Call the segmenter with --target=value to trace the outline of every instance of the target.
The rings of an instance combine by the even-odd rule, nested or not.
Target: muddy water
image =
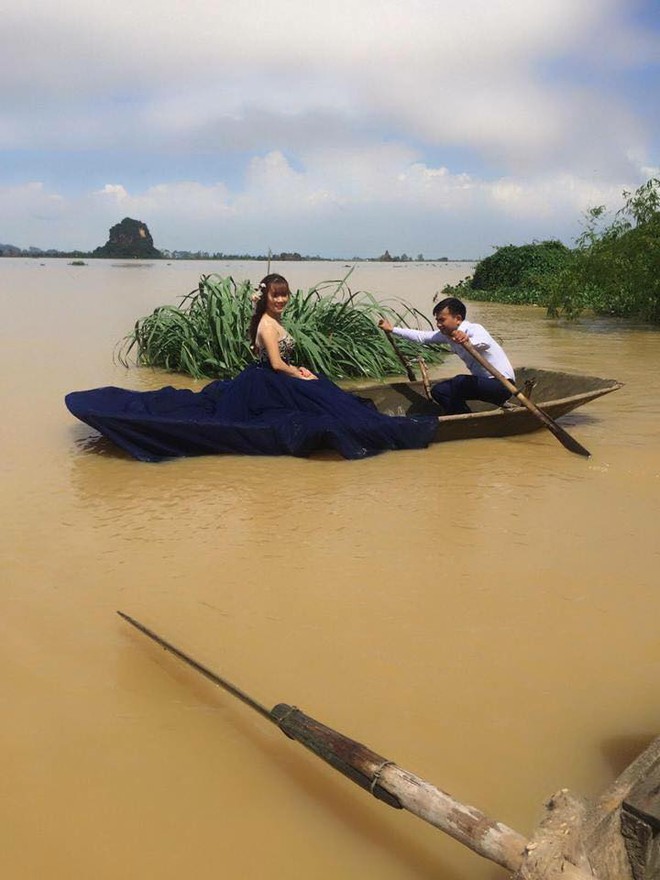
[[[225,267],[184,264],[67,266],[64,261],[1,260],[0,264],[2,391],[2,586],[0,592],[2,687],[0,838],[5,876],[15,879],[218,878],[498,878],[505,874],[411,816],[390,810],[327,769],[259,717],[149,644],[114,615],[118,607],[141,619],[267,704],[290,702],[524,833],[531,832],[544,799],[560,786],[595,795],[658,730],[658,516],[660,512],[660,339],[651,329],[588,321],[570,327],[547,321],[537,309],[475,305],[470,311],[504,341],[514,362],[616,377],[627,386],[563,423],[594,455],[589,461],[568,454],[547,431],[514,439],[472,441],[346,463],[328,454],[309,461],[209,457],[146,466],[115,453],[69,416],[61,400],[68,390],[112,383],[141,389],[193,381],[113,365],[112,348],[137,316],[194,288],[199,273]],[[359,266],[351,282],[385,297],[399,292],[426,309],[434,290],[469,273],[469,265]],[[342,264],[284,266],[293,283],[304,285],[338,275]],[[228,271],[258,279],[264,267],[233,264]],[[459,365],[448,360],[437,372],[450,375]]]

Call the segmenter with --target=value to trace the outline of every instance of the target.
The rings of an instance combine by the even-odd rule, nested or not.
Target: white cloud
[[[591,181],[563,174],[490,181],[425,165],[402,150],[386,148],[358,153],[327,152],[316,155],[308,167],[296,171],[278,151],[253,160],[244,187],[232,192],[223,183],[207,187],[195,182],[164,183],[135,193],[116,183],[76,199],[67,199],[39,184],[0,190],[0,228],[12,218],[14,230],[38,230],[40,238],[20,236],[14,244],[90,249],[104,242],[108,227],[126,215],[147,221],[158,247],[231,252],[296,250],[333,256],[376,255],[388,247],[391,251],[472,257],[487,253],[490,245],[560,236],[569,241],[575,235],[582,211],[595,204],[605,203],[614,208],[620,205],[622,187],[609,184],[598,186]],[[493,228],[501,235],[493,241]]]
[[[3,11],[0,45],[3,102],[0,111],[0,148],[22,154],[94,155],[118,157],[104,176],[102,163],[77,182],[77,196],[70,185],[6,188],[0,194],[1,237],[25,244],[95,247],[121,213],[147,221],[161,246],[244,250],[264,247],[325,252],[366,252],[390,232],[392,248],[432,252],[439,237],[471,256],[486,235],[529,238],[552,234],[570,237],[585,206],[618,198],[622,187],[634,188],[657,160],[648,145],[652,111],[626,99],[610,78],[653,57],[654,41],[631,22],[629,0],[545,0],[541,5],[518,0],[336,0],[328,7],[301,0],[255,0],[250,4],[193,0],[117,0],[110,5],[79,0],[26,0]],[[122,172],[122,156],[141,156],[140,184]],[[218,157],[216,181],[202,174],[199,167],[210,157]],[[6,162],[0,180],[20,180]],[[164,172],[174,156],[177,176]],[[53,159],[47,180],[58,181]]]
[[[370,118],[438,145],[464,144],[502,158],[542,167],[564,146],[586,140],[593,149],[629,121],[614,95],[553,88],[542,75],[541,65],[565,58],[583,62],[597,34],[601,54],[629,59],[640,35],[622,21],[623,0],[547,0],[541,5],[523,0],[465,0],[460,4],[431,0],[339,0],[322,8],[305,0],[277,0],[247,4],[142,0],[140,4],[119,0],[110,6],[79,0],[29,0],[4,14],[0,50],[5,95],[14,96],[15,106],[7,115],[5,142],[8,146],[127,146],[136,135],[163,149],[192,141],[232,120],[234,132],[254,110],[288,118],[295,127],[310,113],[338,114],[345,120]],[[589,101],[603,110],[588,114]]]
[[[106,184],[102,189],[93,193],[93,195],[108,196],[114,199],[119,204],[125,201],[129,198],[128,193],[124,186],[120,184]]]

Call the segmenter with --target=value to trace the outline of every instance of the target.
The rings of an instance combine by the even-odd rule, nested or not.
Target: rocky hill
[[[153,239],[146,224],[141,221],[126,217],[118,224],[110,228],[108,241],[103,247],[99,247],[94,250],[92,256],[104,258],[130,258],[159,259],[163,257],[162,253],[154,247]]]

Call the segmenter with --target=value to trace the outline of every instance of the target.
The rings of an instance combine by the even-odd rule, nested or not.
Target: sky
[[[621,206],[623,193],[660,174],[660,0],[333,0],[324,4],[310,0],[92,0],[25,0],[3,10],[0,43],[0,242],[29,247],[88,250],[105,243],[110,226],[129,216],[147,223],[158,248],[231,253],[297,252],[332,257],[375,257],[384,253],[477,260],[501,245],[554,238],[573,244],[587,208],[605,203],[612,212]]]

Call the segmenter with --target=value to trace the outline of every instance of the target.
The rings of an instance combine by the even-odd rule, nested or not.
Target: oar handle
[[[407,375],[409,381],[413,382],[416,381],[416,376],[410,365],[403,355],[398,345],[395,341],[390,330],[383,330],[394,351],[398,359],[402,365]]]
[[[383,788],[378,781],[380,771],[390,762],[364,745],[349,738],[315,720],[295,707],[282,703],[275,706],[271,711],[271,718],[288,737],[295,740],[362,788],[370,792],[378,799],[397,809],[403,808],[399,800]]]
[[[506,377],[491,364],[469,341],[461,343],[465,349],[472,357],[476,361],[497,380],[531,412],[546,426],[569,451],[590,458],[590,453],[548,415],[531,401]]]

